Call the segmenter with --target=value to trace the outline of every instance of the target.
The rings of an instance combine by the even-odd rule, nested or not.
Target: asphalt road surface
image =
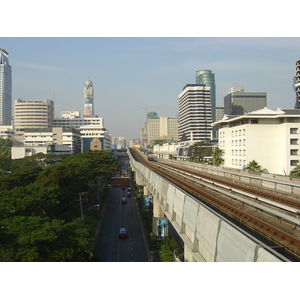
[[[114,187],[109,191],[107,204],[96,244],[96,250],[101,262],[147,262],[149,261],[142,231],[136,201],[134,197],[134,192],[132,197],[126,197],[127,190],[122,190],[121,187]],[[120,228],[125,227],[128,231],[128,238],[119,238],[118,234]],[[127,198],[127,204],[122,204],[121,202],[122,196]]]

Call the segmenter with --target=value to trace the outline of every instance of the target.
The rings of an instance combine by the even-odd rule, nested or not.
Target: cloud
[[[18,66],[31,69],[45,71],[56,71],[61,70],[61,68],[53,66],[37,64],[28,63],[20,62],[14,62],[14,65],[17,66]]]

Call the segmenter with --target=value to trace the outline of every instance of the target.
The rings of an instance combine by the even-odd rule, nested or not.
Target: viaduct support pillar
[[[164,217],[164,213],[159,204],[158,200],[155,198],[153,198],[153,217]]]
[[[144,186],[145,184],[142,179],[140,175],[136,172],[135,173],[135,180],[137,185]]]

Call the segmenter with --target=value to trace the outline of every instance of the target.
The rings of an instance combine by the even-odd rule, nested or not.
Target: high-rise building
[[[6,51],[2,48],[0,48],[0,125],[11,125],[12,113],[12,74],[11,67],[9,64],[8,56],[8,52]]]
[[[229,115],[241,115],[257,110],[261,109],[267,106],[267,96],[265,92],[244,92],[244,86],[235,86],[229,89],[229,94],[224,97],[224,114]]]
[[[224,107],[216,107],[216,121],[218,121],[222,119],[224,115]]]
[[[94,91],[92,81],[89,80],[85,82],[84,93],[84,110],[83,117],[95,117],[94,114]]]
[[[145,124],[147,129],[147,131],[148,145],[152,145],[155,141],[178,142],[178,119],[164,116],[158,117],[159,116],[155,117],[151,117],[147,118],[147,123]]]
[[[216,119],[216,92],[215,77],[214,72],[213,74],[211,70],[198,70],[196,73],[196,84],[204,84],[209,87],[210,87],[210,95],[211,111],[212,121],[214,122]]]
[[[187,84],[179,95],[179,110],[178,133],[178,137],[179,141],[204,141],[211,140],[212,136],[212,130],[211,125],[212,121],[211,116],[210,91],[210,87],[203,84]]]
[[[295,107],[296,109],[300,108],[300,59],[296,61],[296,76],[294,78],[295,83],[294,84],[296,95],[296,100]]]
[[[45,100],[41,101],[37,100],[26,101],[21,99],[14,100],[14,126],[16,131],[24,131],[25,128],[53,128],[54,112],[54,102],[51,100]]]

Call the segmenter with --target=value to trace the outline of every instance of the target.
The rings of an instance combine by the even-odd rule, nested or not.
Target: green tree
[[[212,159],[211,161],[212,165],[221,166],[219,165],[223,164],[224,160],[222,157],[224,155],[224,151],[222,149],[218,148],[214,148],[212,152]]]
[[[204,157],[211,156],[212,154],[212,145],[213,144],[202,141],[201,142],[197,142],[192,145],[188,147],[188,152],[189,160],[191,161],[195,161],[199,162],[203,161]]]
[[[267,169],[264,168],[260,165],[254,160],[253,160],[248,163],[248,165],[243,169],[252,171],[257,172],[264,173],[268,173]]]
[[[299,164],[292,169],[294,170],[291,170],[289,175],[290,177],[299,178],[300,176],[300,166]]]
[[[0,138],[0,156],[10,158],[11,156],[11,148],[13,144],[13,141],[10,139],[6,139]]]

